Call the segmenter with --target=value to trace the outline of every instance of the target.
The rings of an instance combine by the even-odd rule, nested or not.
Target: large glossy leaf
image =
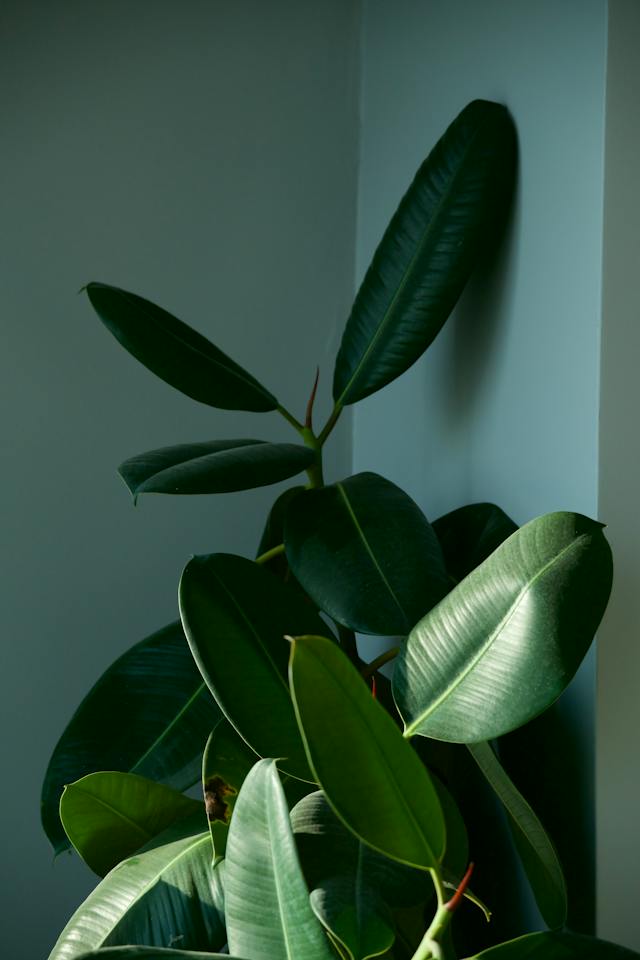
[[[186,444],[149,451],[127,460],[118,469],[135,499],[141,493],[189,494],[210,494],[244,490],[276,483],[301,472],[315,460],[316,454],[309,448],[301,445],[242,439]]]
[[[567,917],[567,892],[562,868],[552,842],[534,811],[517,789],[500,764],[491,746],[487,743],[469,744],[469,750],[506,810],[512,825],[514,839],[538,906],[545,922],[550,928],[563,927]]]
[[[248,373],[203,336],[158,306],[139,296],[115,287],[93,281],[85,287],[90,300],[100,319],[126,350],[160,378],[193,399],[218,408],[257,411],[268,411],[276,409],[278,405],[276,398]]]
[[[166,829],[174,822],[202,810],[202,804],[166,786],[131,773],[113,772],[99,772],[88,775],[65,787],[60,803],[60,815],[66,834],[75,849],[90,868],[100,876],[104,876],[121,861],[130,856]]]
[[[433,529],[440,542],[448,572],[456,581],[460,581],[479,565],[505,540],[519,528],[497,505],[489,503],[475,503],[454,510],[433,522]]]
[[[438,796],[426,770],[389,715],[373,697],[357,671],[338,647],[321,637],[298,637],[293,643],[290,670],[291,686],[297,715],[311,767],[332,808],[355,835],[378,851],[409,865],[423,869],[437,869],[445,847],[445,825]]]
[[[309,904],[309,895],[302,873],[290,824],[288,808],[274,762],[265,759],[257,763],[246,779],[237,800],[229,832],[225,865],[225,906],[229,952],[250,960],[336,960],[327,939]]]
[[[313,911],[324,927],[343,948],[350,960],[364,960],[381,955],[391,948],[395,939],[395,930],[392,914],[376,889],[361,881],[358,875],[336,875],[327,879],[311,892],[310,901]]]
[[[358,293],[344,333],[335,368],[333,392],[337,406],[355,402],[386,385],[415,362],[434,339],[453,308],[476,263],[508,206],[514,183],[516,145],[514,129],[507,110],[499,104],[478,100],[469,104],[452,123],[418,171],[384,235]]]
[[[305,490],[305,487],[299,485],[287,489],[276,499],[269,512],[260,541],[257,553],[257,557],[283,543],[284,539],[284,523],[287,510],[293,499]]]
[[[64,786],[90,773],[103,770],[132,772],[166,784],[182,792],[199,780],[202,754],[208,734],[219,718],[220,713],[193,660],[180,623],[171,624],[137,644],[116,660],[102,676],[80,704],[54,750],[45,777],[42,793],[42,819],[44,828],[57,853],[69,848],[69,843],[59,818],[59,801]]]
[[[107,875],[74,914],[62,932],[48,960],[74,960],[88,951],[103,947],[133,944],[158,947],[179,947],[188,950],[221,950],[226,940],[224,929],[223,894],[217,871],[212,866],[209,834],[200,832],[174,839],[180,825],[173,827],[133,857],[121,863]],[[204,825],[204,815],[197,819],[200,826]]]
[[[564,932],[543,932],[530,934],[496,946],[482,952],[469,960],[633,960],[639,958],[640,954],[608,942],[585,936]]]
[[[120,947],[106,948],[82,954],[76,960],[235,960],[227,954],[208,953],[149,947],[124,946]]]
[[[328,629],[310,604],[305,601],[296,590],[283,583],[267,570],[245,558],[224,554],[192,558],[184,570],[179,591],[181,616],[193,655],[201,673],[229,721],[259,756],[283,758],[280,765],[283,770],[303,779],[312,779],[298,730],[287,682],[288,642],[284,635],[312,630],[325,633]]]
[[[285,523],[285,542],[287,559],[296,578],[321,609],[339,622],[357,631],[373,634],[404,635],[450,588],[438,541],[429,523],[413,500],[393,483],[373,473],[362,473],[330,486],[300,494],[288,507]]]
[[[393,681],[394,696],[406,725],[405,736],[417,734],[457,742],[475,742],[494,738],[523,724],[550,706],[570,682],[591,642],[605,608],[611,587],[612,571],[611,553],[600,524],[576,513],[547,514],[519,529],[414,627],[396,662]]]

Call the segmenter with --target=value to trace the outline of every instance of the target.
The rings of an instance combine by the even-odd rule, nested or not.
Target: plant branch
[[[304,430],[304,425],[299,422],[286,408],[279,404],[277,407],[277,412],[281,414],[288,423],[290,423],[298,433],[303,434]]]
[[[324,427],[318,436],[318,442],[322,447],[336,424],[342,411],[342,407],[336,404]]]
[[[264,564],[281,555],[285,552],[285,547],[284,542],[278,545],[265,552],[256,558],[255,562],[259,564]]]
[[[394,659],[398,654],[400,650],[400,646],[395,646],[384,652],[372,661],[364,666],[361,671],[363,678],[367,679],[377,672],[378,669],[388,662]]]

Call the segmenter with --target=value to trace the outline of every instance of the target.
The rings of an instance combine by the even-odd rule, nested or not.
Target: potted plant
[[[144,493],[217,494],[274,483],[307,471],[307,484],[290,487],[272,506],[255,560],[219,552],[189,560],[179,587],[180,619],[142,641],[115,662],[81,703],[53,753],[43,787],[43,824],[57,852],[72,846],[103,881],[70,919],[49,958],[200,960],[223,955],[249,960],[362,960],[379,955],[400,960],[475,956],[490,960],[632,957],[630,951],[566,931],[567,890],[558,856],[539,819],[508,777],[493,743],[549,708],[571,680],[592,640],[608,599],[613,566],[601,523],[570,512],[548,514],[519,529],[496,505],[466,505],[431,524],[401,488],[374,473],[362,473],[325,486],[322,451],[342,411],[401,375],[428,348],[452,310],[483,249],[498,236],[512,195],[516,156],[514,126],[504,106],[475,100],[455,119],[419,170],[385,233],[357,295],[335,364],[333,413],[319,431],[313,428],[314,387],[303,421],[284,408],[274,394],[201,335],[153,303],[116,288],[93,282],[85,289],[99,316],[126,349],[157,375],[193,399],[218,408],[280,412],[297,433],[296,443],[268,443],[252,439],[198,442],[154,450],[123,462],[120,471],[134,498]],[[464,899],[479,916],[500,915],[501,903],[482,902],[482,878],[494,865],[478,863],[476,890],[463,811],[476,801],[464,770],[476,765],[508,813],[519,853],[547,929],[479,951],[466,945]],[[370,663],[361,661],[356,633],[390,637],[387,651]],[[205,803],[184,794],[202,776]],[[480,829],[486,835],[499,828],[487,821]],[[393,664],[391,683],[380,670]]]

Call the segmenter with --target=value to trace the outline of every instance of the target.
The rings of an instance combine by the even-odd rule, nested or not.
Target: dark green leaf
[[[208,734],[219,718],[220,713],[194,663],[181,626],[177,621],[132,647],[105,672],[79,706],[53,752],[46,774],[42,792],[42,819],[44,828],[57,853],[69,848],[69,843],[59,818],[59,802],[64,786],[92,772],[110,770],[137,773],[182,791],[196,783],[200,776],[202,753]]]
[[[355,835],[378,851],[411,866],[437,870],[445,848],[445,826],[438,796],[426,770],[389,715],[374,698],[360,675],[338,647],[321,637],[304,636],[294,640],[290,668],[291,686],[298,718],[311,768],[335,812]]]
[[[210,735],[204,752],[202,780],[208,818],[213,847],[214,860],[225,855],[227,832],[235,801],[244,780],[258,758],[258,757],[223,716]]]
[[[220,950],[225,942],[223,895],[218,870],[212,867],[210,841],[208,832],[174,838],[177,831],[175,825],[134,856],[121,863],[105,877],[74,914],[62,932],[48,960],[75,960],[87,952],[98,948],[133,944],[156,947],[179,947],[189,950]]]
[[[258,548],[257,557],[284,542],[284,524],[286,512],[289,505],[296,496],[306,489],[302,486],[294,486],[284,491],[275,501],[269,513]]]
[[[202,812],[202,804],[166,786],[131,773],[113,772],[96,772],[88,775],[65,787],[60,803],[60,816],[66,833],[74,848],[91,869],[102,877],[118,864],[165,830],[174,822],[194,813]]]
[[[289,647],[285,635],[312,630],[325,633],[328,629],[312,607],[294,589],[283,583],[267,570],[245,558],[223,554],[193,558],[186,567],[180,583],[179,598],[184,627],[197,665],[225,715],[238,732],[259,756],[283,757],[280,765],[286,772],[304,779],[312,779],[298,731],[287,682],[287,666]]]
[[[93,282],[85,287],[90,300],[100,319],[126,350],[160,378],[191,398],[214,407],[261,412],[275,410],[278,405],[276,398],[248,373],[203,336],[158,306],[139,296],[109,285]]]
[[[313,462],[316,455],[310,448],[297,444],[275,443],[248,440],[227,440],[181,445],[149,451],[127,460],[118,469],[135,499],[140,493],[193,494],[209,494],[245,490],[275,483],[301,472]]]
[[[308,892],[301,870],[289,821],[289,811],[273,760],[263,760],[258,762],[246,778],[236,803],[229,831],[225,869],[225,906],[229,951],[249,960],[336,960],[319,923],[310,908]]]
[[[499,104],[478,100],[469,104],[452,123],[418,171],[384,235],[358,293],[343,336],[335,368],[333,395],[338,407],[361,400],[397,377],[417,360],[439,332],[458,299],[478,259],[486,249],[509,204],[513,188],[516,156],[515,132],[507,110]]]
[[[364,960],[381,955],[391,948],[395,939],[395,930],[392,914],[375,889],[365,883],[357,874],[329,877],[311,892],[310,901],[314,914],[344,949],[350,960]]]
[[[554,513],[538,518],[517,531],[463,581],[414,627],[396,662],[393,681],[394,696],[404,720],[406,737],[417,734],[455,742],[474,742],[491,739],[520,726],[550,706],[572,679],[592,640],[608,600],[612,576],[611,553],[600,524],[576,513]]]
[[[638,960],[640,955],[624,948],[598,939],[565,932],[551,932],[533,933],[494,947],[482,952],[469,960]]]
[[[304,492],[294,499],[287,511],[285,526],[286,555],[292,571],[302,586],[323,611],[339,622],[357,631],[370,634],[403,635],[450,589],[438,541],[429,523],[413,500],[393,483],[373,473],[362,473],[334,485]]]
[[[499,507],[489,503],[478,503],[468,505],[453,511],[433,522],[433,528],[441,545],[448,572],[459,582],[485,560],[499,545],[519,528]]]
[[[235,960],[227,954],[207,953],[149,947],[125,946],[121,947],[106,948],[82,954],[76,960]]]

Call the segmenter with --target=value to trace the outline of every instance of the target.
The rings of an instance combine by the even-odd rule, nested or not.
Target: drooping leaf
[[[192,558],[183,572],[179,592],[181,616],[194,658],[209,687],[229,721],[258,755],[281,757],[280,768],[302,779],[312,780],[299,734],[287,681],[289,646],[286,635],[311,629],[325,634],[328,629],[310,604],[294,589],[283,583],[267,570],[245,558],[224,554]]]
[[[44,780],[41,805],[43,826],[57,853],[69,848],[69,843],[59,818],[59,802],[64,786],[90,773],[107,770],[137,773],[182,791],[196,783],[200,775],[202,753],[208,734],[219,718],[220,713],[193,660],[180,623],[171,624],[135,645],[113,663],[89,692],[76,711],[54,750]]]
[[[191,398],[214,407],[261,412],[275,410],[278,405],[277,399],[246,371],[199,333],[158,306],[140,296],[106,284],[91,282],[86,287],[87,294],[100,319],[126,350],[160,378]]]
[[[333,394],[338,407],[358,401],[389,383],[415,362],[434,339],[456,303],[476,263],[490,241],[509,204],[513,188],[516,156],[515,132],[507,110],[498,104],[476,99],[459,114],[421,166],[385,232],[359,290],[344,333],[335,368]]]
[[[229,832],[225,865],[225,906],[229,952],[250,960],[335,960],[329,943],[310,907],[308,891],[303,877],[289,820],[289,812],[274,761],[262,760],[257,763],[246,779],[237,800]]]
[[[213,847],[214,860],[225,855],[228,827],[238,793],[248,773],[259,758],[225,718],[221,717],[219,722],[211,733],[206,746],[203,757],[202,780],[208,820]]]
[[[395,932],[392,914],[376,889],[359,880],[357,874],[334,876],[326,879],[311,892],[310,903],[314,913],[327,931],[340,943],[350,960],[364,960],[381,955],[391,948],[395,939]]]
[[[518,529],[518,525],[513,521],[496,505],[489,503],[475,503],[454,510],[433,522],[433,529],[440,543],[448,572],[459,582],[485,560],[505,540]]]
[[[321,637],[303,636],[293,641],[290,668],[291,687],[299,723],[311,768],[334,811],[355,835],[378,851],[411,866],[427,870],[437,870],[445,849],[445,825],[437,793],[417,754],[404,739],[391,717],[372,696],[361,676],[338,647]]]
[[[469,750],[506,810],[512,824],[515,842],[539,909],[546,924],[553,929],[565,925],[567,914],[567,893],[563,871],[553,844],[532,808],[516,788],[502,767],[490,745],[486,743],[469,744]]]
[[[468,960],[637,960],[640,954],[614,944],[601,940],[567,932],[555,931],[529,934],[491,948],[480,953]]]
[[[323,611],[339,622],[357,631],[370,634],[403,635],[449,590],[449,584],[440,547],[432,528],[414,501],[393,483],[373,473],[361,473],[331,486],[306,491],[294,499],[287,510],[285,525],[286,555],[292,571],[302,586]]]
[[[575,513],[552,513],[539,518],[520,528],[420,621],[411,632],[396,661],[393,681],[394,697],[405,723],[405,736],[417,734],[455,742],[475,742],[494,738],[523,724],[550,706],[570,682],[587,650],[604,611],[611,587],[612,571],[611,553],[600,524]]]
[[[100,948],[132,944],[155,947],[179,947],[188,950],[219,951],[226,943],[222,889],[217,870],[212,867],[209,834],[200,832],[175,839],[175,835],[185,831],[186,820],[174,826],[133,857],[120,863],[99,884],[69,920],[52,951],[48,960],[75,960],[86,952]],[[205,823],[202,814],[196,819],[201,828]]]
[[[275,483],[301,472],[313,462],[316,455],[310,448],[301,445],[250,440],[224,440],[210,442],[186,444],[149,451],[127,460],[118,469],[135,499],[140,493],[191,494],[209,494],[245,490]]]
[[[102,877],[118,864],[165,830],[174,822],[194,813],[202,812],[202,804],[164,785],[134,774],[119,772],[99,772],[90,774],[65,787],[60,803],[60,817],[67,836],[75,849],[91,869]]]

